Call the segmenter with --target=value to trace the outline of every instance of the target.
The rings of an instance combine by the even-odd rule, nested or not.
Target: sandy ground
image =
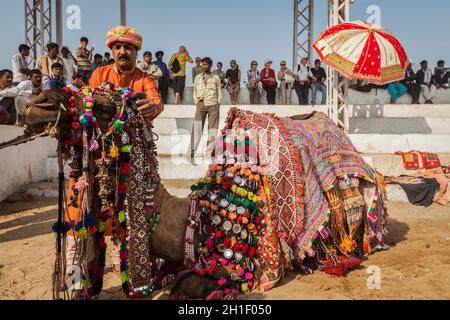
[[[429,208],[415,207],[409,204],[389,203],[389,235],[386,242],[392,246],[390,250],[372,255],[362,263],[360,268],[341,278],[331,276],[318,272],[311,275],[298,276],[292,273],[288,274],[277,287],[266,293],[253,293],[244,299],[450,299],[450,208],[434,205]],[[15,203],[0,203],[0,299],[51,299],[51,275],[54,261],[55,237],[50,231],[57,214],[55,200],[47,199],[41,201],[31,200]],[[120,279],[111,269],[109,260],[107,260],[104,291],[101,296],[102,299],[124,299],[120,289]],[[368,266],[378,266],[381,272],[381,289],[367,289]]]

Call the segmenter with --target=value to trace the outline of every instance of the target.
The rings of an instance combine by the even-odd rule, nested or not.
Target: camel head
[[[83,113],[83,103],[85,96],[81,90],[79,93],[66,88],[62,89],[45,90],[38,96],[28,103],[25,113],[25,123],[27,127],[23,135],[7,142],[0,144],[0,148],[4,148],[10,146],[28,142],[39,136],[51,136],[56,138],[61,141],[66,145],[76,145],[81,143],[81,130],[72,130],[77,127],[81,127],[79,119]],[[117,91],[112,91],[108,94],[101,94],[100,92],[94,91],[91,98],[95,101],[95,106],[92,111],[102,132],[106,132],[113,118],[116,114],[118,106],[120,102],[120,93]],[[141,97],[137,93],[136,98]]]

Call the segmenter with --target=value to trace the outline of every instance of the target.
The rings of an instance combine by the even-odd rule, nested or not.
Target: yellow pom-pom
[[[87,108],[92,108],[93,107],[93,103],[91,102],[87,102],[86,105]]]
[[[111,146],[110,153],[110,157],[114,159],[117,159],[119,156],[119,150],[117,146],[113,146],[112,148]]]
[[[242,283],[241,287],[242,291],[242,292],[246,293],[250,292],[249,288],[247,283]]]

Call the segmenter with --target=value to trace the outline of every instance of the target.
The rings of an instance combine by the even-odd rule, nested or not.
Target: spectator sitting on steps
[[[450,86],[449,82],[450,78],[450,68],[445,68],[445,61],[442,60],[438,61],[437,66],[435,69],[434,77],[435,79],[437,89],[441,88],[448,89]]]
[[[433,104],[432,99],[436,97],[436,89],[434,77],[430,68],[428,68],[428,62],[425,60],[423,60],[420,65],[421,65],[421,69],[417,72],[417,82],[421,85],[424,98],[425,98],[425,103],[428,104]]]

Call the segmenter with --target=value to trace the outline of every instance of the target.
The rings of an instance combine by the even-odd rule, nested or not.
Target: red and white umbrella
[[[409,63],[409,60],[404,49],[400,43],[392,34],[389,30],[380,26],[360,21],[337,24],[323,32],[313,46],[318,53],[322,61],[351,79],[365,80],[377,84],[384,84],[404,79],[406,69]]]

